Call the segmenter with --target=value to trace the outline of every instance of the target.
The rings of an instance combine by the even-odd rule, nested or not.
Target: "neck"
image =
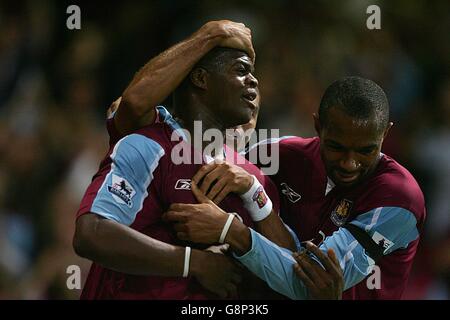
[[[202,148],[203,150],[214,141],[205,141],[205,131],[212,129],[216,129],[211,133],[215,136],[217,136],[217,131],[222,137],[224,142],[226,129],[222,121],[219,120],[217,116],[215,116],[205,104],[197,102],[198,103],[189,103],[177,110],[183,110],[180,112],[181,124],[184,129],[188,131],[192,140],[199,139],[202,141]],[[223,145],[221,145],[211,152],[210,156],[214,158],[223,154]],[[211,138],[208,134],[206,138]]]

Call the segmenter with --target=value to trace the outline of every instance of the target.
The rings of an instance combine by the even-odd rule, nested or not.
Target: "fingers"
[[[207,196],[207,198],[214,201],[214,199],[223,189],[226,186],[227,182],[225,179],[219,179],[214,185],[208,193]]]
[[[324,281],[326,274],[322,267],[320,266],[307,255],[303,254],[297,255],[297,258],[295,252],[293,255],[301,269],[308,277],[312,281],[314,282],[316,287],[322,288],[326,286]]]
[[[222,176],[225,170],[226,169],[222,167],[217,164],[216,163],[216,167],[205,175],[202,182],[200,186],[200,190],[204,193],[207,194],[208,190],[210,190],[211,186]]]
[[[206,195],[198,188],[197,184],[193,181],[191,183],[191,190],[199,203],[209,203],[210,201]]]
[[[300,279],[310,292],[313,291],[315,291],[315,285],[312,280],[308,277],[299,264],[296,264],[293,266],[295,274],[300,278]]]
[[[254,50],[252,42],[251,29],[245,27],[245,31],[246,29],[248,43],[246,43],[248,51],[249,52],[247,52],[249,56],[253,63],[254,65],[255,63],[256,55]]]
[[[252,30],[242,23],[238,23],[230,21],[222,21],[223,25],[227,31],[229,37],[222,44],[223,46],[228,47],[235,48],[241,50],[246,51],[250,58],[255,62],[255,54],[252,43],[251,31]],[[233,39],[230,41],[228,40]]]
[[[231,191],[228,186],[225,186],[220,192],[213,200],[214,203],[218,205],[219,205]]]
[[[187,233],[187,228],[186,224],[182,223],[177,223],[173,225],[173,227],[176,232],[180,232],[188,234]]]
[[[192,210],[198,205],[194,204],[190,204],[174,203],[169,206],[169,211],[183,212],[187,212]]]
[[[188,221],[188,216],[189,218],[190,214],[183,212],[167,211],[169,212],[164,213],[162,219],[163,217],[163,221],[170,222],[175,222],[184,223]]]
[[[256,54],[253,47],[251,38],[251,34],[250,37],[249,42],[247,46],[248,46],[248,54],[253,63],[254,65],[256,61]]]
[[[338,281],[342,276],[342,271],[336,257],[334,253],[335,252],[331,250],[335,260],[333,261],[331,260],[329,256],[329,252],[327,250],[327,255],[321,250],[311,242],[307,242],[306,245],[307,249],[315,255],[320,261],[328,273],[334,280],[334,281]]]
[[[302,258],[305,254],[305,251],[301,252],[293,252],[292,257],[293,255],[293,257],[296,261],[298,263],[300,262]]]
[[[330,259],[335,266],[340,268],[340,264],[335,253],[333,249],[332,250],[331,248],[327,250],[327,254]]]
[[[254,65],[256,62],[256,54],[253,48],[252,46],[251,55],[250,57],[253,62]]]
[[[202,167],[197,173],[192,180],[194,180],[192,184],[197,183],[197,187],[199,179],[204,179],[199,187],[201,193],[206,194],[206,197],[211,200],[218,204],[225,198],[228,193],[233,192],[227,187],[229,179],[225,179],[225,175],[228,171],[230,167],[226,165],[222,162],[216,162]],[[198,199],[200,203],[204,203],[205,201],[203,197],[199,197],[203,200],[201,201]],[[195,189],[194,195],[197,197],[197,192]],[[220,195],[218,199],[215,198]],[[226,188],[228,189],[224,190]]]
[[[192,181],[198,184],[203,178],[204,176],[217,167],[218,163],[216,162],[212,162],[210,163],[205,165],[200,168],[194,176],[193,175]]]
[[[336,271],[335,270],[335,268],[331,262],[327,255],[324,254],[322,250],[321,250],[315,245],[312,242],[308,241],[307,243],[306,241],[306,246],[307,250],[313,253],[319,260],[323,265],[328,272]]]
[[[332,262],[333,263],[335,272],[332,273],[334,277],[334,281],[337,281],[341,287],[344,283],[343,275],[343,271],[338,260],[336,255],[333,249],[329,248],[327,251],[328,256]]]
[[[330,249],[333,255],[335,260],[333,261],[331,260],[329,256],[329,252],[327,250],[327,254],[326,254],[311,242],[307,242],[306,245],[307,249],[315,255],[320,261],[324,267],[326,271],[336,279],[341,276],[342,272],[340,265],[334,252],[332,249]]]

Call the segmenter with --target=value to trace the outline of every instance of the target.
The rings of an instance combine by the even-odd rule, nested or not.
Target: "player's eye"
[[[247,69],[242,65],[239,65],[236,70],[237,70],[237,71],[240,75],[244,75],[248,73]]]
[[[364,148],[366,149],[362,149],[358,151],[359,153],[364,155],[368,155],[372,154],[375,150],[375,148]]]
[[[343,147],[336,145],[327,145],[327,147],[330,151],[337,152],[341,152],[345,149]]]

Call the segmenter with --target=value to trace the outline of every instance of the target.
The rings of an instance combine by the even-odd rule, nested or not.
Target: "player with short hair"
[[[160,219],[165,210],[181,208],[173,203],[197,203],[190,190],[190,180],[202,164],[188,163],[175,164],[172,159],[174,147],[187,144],[181,126],[193,134],[193,120],[202,120],[203,129],[217,128],[221,131],[248,122],[255,107],[258,82],[253,75],[254,52],[252,47],[250,30],[243,25],[229,21],[214,21],[206,24],[189,38],[170,48],[152,60],[139,71],[116,104],[117,108],[108,121],[108,131],[110,135],[110,149],[86,192],[77,215],[74,248],[78,254],[94,261],[82,294],[82,299],[201,299],[215,297],[237,297],[242,271],[231,259],[223,255],[202,250],[203,246],[190,247],[189,243],[178,240],[172,226]],[[296,248],[292,236],[277,217],[278,200],[275,186],[252,164],[247,161],[240,166],[260,181],[273,201],[273,206],[265,202],[270,226],[270,238],[282,246]],[[250,209],[244,208],[238,195],[231,195],[221,203],[225,210],[234,212],[249,226],[264,227],[265,222],[261,223],[255,220]],[[177,88],[174,105],[179,121],[172,117],[165,108],[156,106]],[[199,154],[203,164],[222,154]],[[199,151],[188,145],[186,149],[195,158]],[[234,151],[224,149],[226,156],[236,157]],[[261,290],[246,283],[247,290]]]
[[[383,142],[393,124],[389,120],[389,105],[384,91],[372,81],[358,77],[346,77],[335,82],[328,87],[322,98],[318,115],[314,115],[315,127],[319,137],[311,138],[288,137],[273,141],[264,141],[249,150],[254,153],[261,144],[268,144],[269,150],[273,144],[278,144],[280,155],[280,169],[272,178],[279,189],[281,200],[281,217],[296,233],[300,241],[311,241],[320,247],[317,251],[311,242],[306,242],[310,257],[322,259],[323,253],[331,248],[335,251],[345,277],[343,299],[400,299],[405,287],[417,248],[425,217],[424,197],[414,177],[395,160],[380,152]],[[236,258],[270,285],[275,290],[293,299],[302,299],[333,284],[332,280],[336,275],[336,271],[329,261],[321,262],[324,269],[319,276],[305,269],[310,262],[305,263],[305,254],[294,254],[278,246],[260,234],[234,221],[225,240],[239,254]],[[227,215],[217,207],[212,210],[204,210],[200,214],[192,215],[185,211],[183,215],[189,219],[179,219],[180,213],[168,212],[169,219],[179,224],[189,223],[191,228],[191,241],[203,240],[204,230],[223,223]],[[200,189],[193,182],[193,189],[203,202],[212,203],[204,195],[218,203],[216,190],[213,194],[204,179],[221,165],[207,164],[194,178]],[[377,266],[381,272],[378,285],[369,286],[365,280]],[[220,176],[216,177],[225,188],[230,184]],[[305,288],[309,284],[311,289]]]

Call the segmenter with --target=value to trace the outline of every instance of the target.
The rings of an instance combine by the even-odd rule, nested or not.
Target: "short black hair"
[[[224,66],[230,61],[242,55],[247,53],[237,49],[225,47],[216,47],[212,49],[199,60],[193,68],[193,70],[196,68],[203,68],[210,72],[218,72],[222,71]]]
[[[378,130],[383,130],[388,126],[389,120],[389,106],[387,96],[381,87],[371,80],[355,76],[351,76],[340,79],[332,83],[326,90],[321,100],[319,111],[319,118],[322,126],[326,126],[328,122],[328,110],[333,107],[337,107],[351,117],[362,120],[370,119],[374,119]]]
[[[239,57],[243,54],[247,54],[246,52],[237,49],[225,47],[215,47],[203,56],[194,66],[191,71],[197,68],[202,68],[209,72],[216,73],[220,73],[228,63],[234,59]],[[190,74],[188,74],[178,87],[174,90],[173,94],[173,98],[181,102],[185,101],[187,92],[192,88],[192,84],[190,80]]]

